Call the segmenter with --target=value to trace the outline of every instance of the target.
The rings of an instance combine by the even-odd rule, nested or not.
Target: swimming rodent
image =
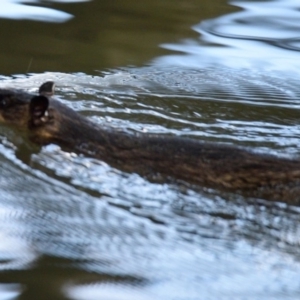
[[[215,143],[205,143],[189,138],[139,133],[131,133],[111,128],[104,128],[94,123],[57,100],[53,98],[54,88],[54,82],[46,82],[40,86],[38,95],[31,94],[20,90],[8,89],[0,89],[0,122],[13,125],[27,131],[31,140],[40,145],[55,143],[66,149],[92,157],[98,158],[123,171],[136,173],[149,178],[156,174],[166,179],[171,178],[202,186],[235,192],[248,196],[296,204],[300,203],[300,161],[264,154],[252,152],[242,148]]]

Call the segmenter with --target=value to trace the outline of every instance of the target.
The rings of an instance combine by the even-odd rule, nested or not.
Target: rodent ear
[[[46,122],[47,121],[49,116],[48,113],[49,101],[47,97],[43,96],[36,96],[31,99],[31,100],[29,108],[29,111],[31,122],[34,125],[39,125]]]
[[[39,90],[39,94],[41,95],[50,97],[54,95],[55,87],[55,83],[52,81],[48,81],[44,83],[40,86]]]

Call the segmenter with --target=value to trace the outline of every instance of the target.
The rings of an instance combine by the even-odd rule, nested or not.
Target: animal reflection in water
[[[188,182],[195,184],[239,193],[250,196],[296,204],[300,198],[300,161],[252,152],[242,148],[215,143],[205,143],[189,138],[140,133],[131,133],[97,125],[85,117],[53,98],[54,88],[54,82],[45,82],[39,89],[39,94],[35,95],[20,90],[8,89],[0,89],[0,119],[2,123],[10,124],[27,131],[30,139],[34,142],[41,145],[56,143],[65,149],[100,159],[126,172],[134,172],[149,178],[156,174],[165,179],[171,178]]]

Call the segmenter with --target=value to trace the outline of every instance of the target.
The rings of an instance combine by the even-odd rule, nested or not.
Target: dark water
[[[26,137],[13,129],[0,126],[0,299],[110,299],[167,299],[184,300],[209,299],[300,299],[299,208],[280,203],[273,203],[200,187],[194,188],[184,184],[154,184],[134,174],[123,173],[101,161],[63,151],[55,144],[39,149],[30,144]],[[57,96],[61,101],[100,124],[136,131],[190,136],[200,140],[228,143],[282,156],[299,157],[299,45],[299,4],[295,1],[170,1],[67,1],[27,2],[0,0],[0,34],[1,86],[12,86],[35,92],[41,83],[49,79],[57,82]]]

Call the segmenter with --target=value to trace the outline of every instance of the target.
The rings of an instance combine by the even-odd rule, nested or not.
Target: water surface
[[[29,142],[25,134],[11,128],[0,126],[0,238],[0,299],[230,299],[299,299],[299,208],[281,203],[273,203],[182,183],[152,183],[136,174],[127,174],[98,160],[62,151],[58,145],[49,145],[40,149]],[[39,85],[48,79],[57,82],[57,97],[64,103],[98,123],[133,131],[187,136],[204,141],[223,142],[281,156],[298,157],[299,115],[298,28],[299,6],[296,1],[194,1],[145,1],[139,3],[96,1],[85,2],[63,1],[2,2],[0,44],[2,74],[0,86],[10,86],[36,92]]]

